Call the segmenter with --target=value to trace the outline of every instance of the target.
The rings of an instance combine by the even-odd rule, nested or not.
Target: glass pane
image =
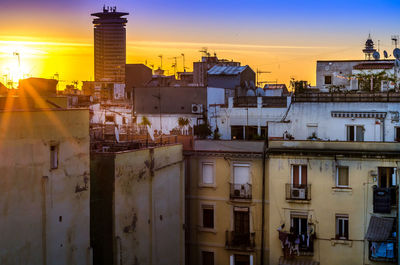
[[[349,185],[348,168],[346,167],[339,167],[338,170],[338,186],[347,186]]]
[[[347,126],[347,141],[354,141],[354,126]]]

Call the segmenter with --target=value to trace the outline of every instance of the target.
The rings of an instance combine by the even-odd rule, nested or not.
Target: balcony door
[[[249,235],[250,231],[249,220],[249,208],[245,207],[235,207],[234,210],[234,222],[235,234],[245,235],[245,234]]]
[[[307,185],[307,166],[305,165],[292,165],[292,183],[293,187],[303,187]]]
[[[378,170],[378,187],[381,188],[389,188],[394,187],[397,185],[396,182],[396,168],[388,167],[379,167]]]

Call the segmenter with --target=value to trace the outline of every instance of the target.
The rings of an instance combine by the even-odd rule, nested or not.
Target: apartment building
[[[400,156],[400,145],[395,143],[369,142],[371,143],[306,141],[271,141],[268,148],[267,173],[269,181],[269,235],[270,257],[269,264],[388,264],[397,262],[398,232],[398,192]]]
[[[185,152],[186,160],[186,224],[187,228],[186,241],[186,256],[187,264],[260,264],[261,257],[267,263],[269,252],[268,231],[262,228],[262,222],[268,228],[268,204],[263,204],[263,192],[268,193],[267,187],[268,179],[263,180],[263,141],[252,142],[248,141],[239,142],[229,141],[218,141],[201,140],[195,141],[193,150]],[[262,243],[264,246],[264,254],[260,252]],[[263,210],[265,219],[261,219]],[[264,234],[264,244],[262,240],[262,234]]]

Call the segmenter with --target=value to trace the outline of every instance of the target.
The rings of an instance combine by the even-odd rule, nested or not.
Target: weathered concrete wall
[[[0,264],[90,264],[89,231],[89,116],[88,110],[61,110],[53,111],[40,111],[0,112],[0,119],[0,210],[0,231],[1,235],[0,246]],[[50,145],[58,145],[58,168],[50,169]]]
[[[317,238],[314,242],[314,254],[312,258],[324,265],[337,264],[380,264],[368,260],[368,242],[364,240],[370,218],[373,213],[373,185],[377,185],[376,178],[371,177],[371,171],[376,172],[378,167],[399,167],[399,161],[395,159],[378,159],[338,157],[315,157],[284,155],[272,155],[268,163],[270,213],[269,211],[270,225],[270,264],[276,264],[283,253],[277,230],[284,222],[286,231],[290,230],[290,213],[307,213],[309,222],[314,224]],[[291,164],[302,164],[307,165],[307,183],[311,185],[311,199],[308,203],[287,201],[285,195],[285,185],[291,182]],[[349,220],[349,241],[335,240],[336,227],[335,220],[335,214],[348,214]],[[349,188],[344,189],[336,188],[336,166],[349,166]],[[392,209],[392,218],[397,214]]]
[[[107,167],[113,168],[112,172],[105,172],[101,167],[97,170],[93,167],[93,186],[93,191],[103,188],[103,192],[107,194],[107,201],[111,200],[110,193],[112,193],[112,205],[107,204],[104,210],[112,214],[111,219],[105,222],[93,218],[92,227],[101,227],[106,226],[106,230],[98,229],[97,233],[106,233],[112,237],[113,246],[107,249],[103,243],[100,249],[94,249],[95,263],[102,250],[109,252],[105,256],[113,258],[113,263],[102,262],[97,264],[184,264],[184,171],[182,153],[182,145],[174,145],[147,149],[129,151],[109,154],[103,153],[96,154],[91,160],[100,163],[113,159],[113,163],[108,163]],[[97,199],[104,195],[100,192],[92,195],[92,204],[103,203]],[[102,204],[95,206],[100,217]],[[107,185],[115,188],[105,190]],[[97,238],[95,234],[92,234],[92,239]],[[108,183],[112,177],[113,183]],[[113,225],[110,231],[110,221]]]

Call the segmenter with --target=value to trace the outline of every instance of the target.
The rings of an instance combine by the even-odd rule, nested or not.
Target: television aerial
[[[383,51],[384,58],[388,59],[386,58],[388,58],[388,54],[386,50]]]
[[[380,59],[380,55],[379,52],[375,51],[373,54],[373,58],[376,60],[379,60]]]
[[[396,59],[400,59],[400,49],[399,48],[395,48],[393,51],[393,54]]]

